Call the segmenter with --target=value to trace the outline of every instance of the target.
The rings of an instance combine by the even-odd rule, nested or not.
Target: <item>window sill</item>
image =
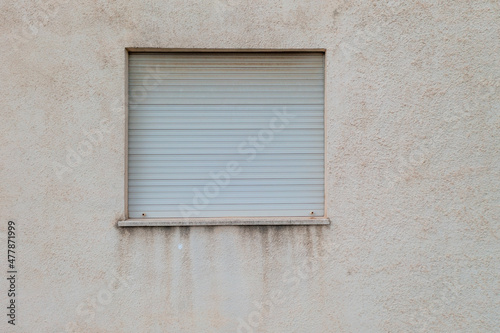
[[[231,226],[276,225],[326,225],[330,224],[330,219],[323,217],[313,217],[315,218],[302,217],[274,218],[266,217],[260,218],[186,218],[150,219],[131,219],[120,221],[118,221],[118,227],[156,227],[179,226]]]

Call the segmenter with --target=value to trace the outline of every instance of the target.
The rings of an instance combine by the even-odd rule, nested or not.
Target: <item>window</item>
[[[244,53],[216,52],[189,53],[185,52],[151,53],[131,52],[129,56],[128,151],[128,217],[135,220],[166,219],[230,218],[235,219],[256,218],[262,220],[280,217],[292,222],[293,217],[324,221],[324,144],[324,54],[316,52],[250,52]]]

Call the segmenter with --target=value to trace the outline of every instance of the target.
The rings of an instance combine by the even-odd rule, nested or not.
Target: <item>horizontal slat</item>
[[[257,111],[266,112],[271,112],[274,114],[293,114],[296,112],[310,112],[314,111],[319,112],[323,111],[323,104],[299,105],[265,105],[260,104],[242,105],[237,104],[229,105],[220,104],[218,105],[171,105],[167,104],[161,105],[152,105],[142,104],[144,105],[129,106],[129,111],[167,111],[171,112],[176,111],[180,112],[185,111],[212,112],[241,112],[250,114]]]
[[[224,197],[216,196],[212,198],[207,198],[210,205],[237,205],[264,204],[268,205],[273,204],[316,204],[323,201],[323,196],[314,196],[290,198],[276,197],[262,197],[258,198],[254,197]],[[196,194],[191,194],[191,197],[181,198],[158,199],[146,198],[148,199],[129,198],[129,204],[132,208],[141,205],[144,207],[153,207],[166,205],[187,204],[187,205],[192,204]]]
[[[260,67],[247,67],[229,66],[214,68],[203,66],[189,67],[185,66],[181,67],[177,66],[130,66],[129,68],[131,73],[138,76],[145,75],[150,75],[154,77],[158,75],[187,74],[194,74],[198,75],[203,74],[260,74],[258,73],[268,74],[323,74],[323,70],[320,66],[316,67],[310,67],[306,68],[300,67],[268,67],[264,68]]]
[[[191,64],[196,63],[206,64],[219,63],[223,64],[236,63],[252,63],[275,64],[290,64],[294,63],[301,64],[313,63],[322,64],[324,63],[322,54],[305,54],[287,55],[283,54],[278,56],[270,55],[270,56],[258,54],[254,56],[248,55],[242,55],[234,53],[225,55],[214,53],[204,55],[194,54],[179,56],[172,53],[166,56],[163,54],[157,54],[145,53],[141,55],[135,54],[129,56],[129,63],[132,64],[150,63],[169,64],[183,64],[187,63]]]
[[[172,155],[160,154],[156,155],[140,154],[129,154],[129,161],[228,161],[243,162],[248,161],[249,154],[207,154],[205,151],[203,154],[193,155],[188,154],[184,155],[180,154]],[[276,154],[265,151],[261,151],[257,153],[252,161],[265,161],[269,160],[280,161],[309,160],[323,160],[323,153],[311,154]]]
[[[147,122],[160,120],[163,122],[175,121],[186,122],[193,122],[194,118],[202,122],[208,120],[214,122],[220,121],[229,122],[264,122],[276,129],[284,127],[282,125],[294,122],[323,122],[324,118],[323,114],[317,111],[307,112],[287,111],[283,112],[275,111],[237,111],[233,113],[228,111],[222,112],[210,111],[206,112],[198,111],[133,111],[129,116],[129,122],[133,124],[137,122],[143,121]]]
[[[187,91],[195,93],[212,92],[246,92],[295,92],[299,93],[308,92],[324,92],[323,85],[317,85],[299,86],[295,85],[263,85],[215,85],[217,86],[209,85],[194,85],[186,86],[158,85],[133,85],[129,87],[129,96],[135,94],[153,91],[154,92],[180,92]]]
[[[289,199],[297,199],[301,200],[307,197],[308,198],[313,197],[319,199],[314,202],[318,203],[323,201],[324,193],[321,191],[310,191],[312,190],[301,191],[295,194],[286,194],[282,195],[284,190],[280,187],[274,191],[265,192],[259,191],[238,191],[240,192],[226,190],[226,188],[222,189],[216,196],[218,198],[224,198],[229,202],[235,198],[245,199],[250,198],[257,198],[264,199],[268,202],[272,202],[272,200],[276,198]],[[204,194],[204,187],[193,187],[191,191],[175,192],[136,192],[129,195],[129,200],[136,199],[143,199],[147,200],[152,199],[165,200],[160,203],[168,204],[170,199],[181,199],[190,201],[192,202]],[[213,191],[212,187],[208,187],[208,191]]]
[[[230,153],[234,154],[238,154],[238,149],[218,148],[214,148],[209,150],[195,147],[196,148],[146,148],[148,149],[140,148],[142,149],[129,148],[129,154],[159,154],[186,155],[213,154],[226,154]],[[318,148],[288,148],[271,148],[267,147],[262,149],[268,154],[287,154],[291,153],[298,154],[320,154],[324,152],[324,149],[322,147]],[[253,147],[247,144],[246,149],[250,155],[250,149]]]
[[[223,78],[211,79],[179,79],[169,78],[163,79],[153,78],[145,79],[147,78],[139,79],[129,79],[129,83],[130,87],[149,86],[191,86],[208,85],[213,86],[224,85],[239,85],[243,86],[254,85],[260,86],[275,85],[302,86],[307,85],[311,85],[315,86],[323,84],[323,78],[313,79],[289,80],[291,79],[268,79],[264,80],[260,79]]]
[[[232,136],[236,135],[245,136],[249,136],[256,135],[260,129],[270,128],[271,123],[268,123],[266,127],[260,128],[256,131],[255,129],[246,129],[248,130],[230,128],[218,131],[215,131],[211,129],[200,129],[196,131],[196,134],[200,136]],[[166,136],[173,136],[186,135],[191,134],[189,129],[185,130],[176,129],[162,130],[161,129],[157,130],[150,129],[146,130],[135,130],[129,128],[129,135],[156,135],[160,134]],[[319,129],[296,129],[285,127],[279,131],[276,135],[276,137],[283,135],[292,135],[303,136],[319,134],[319,135],[323,135],[323,128]]]
[[[274,80],[278,79],[295,80],[323,80],[323,74],[309,73],[277,73],[272,72],[254,73],[199,73],[156,73],[152,74],[148,73],[139,73],[129,72],[129,80],[142,80],[146,81],[167,80],[180,80],[193,79],[197,80],[230,79],[246,80],[257,79],[263,80],[270,79]],[[245,79],[241,79],[243,75]]]
[[[257,191],[266,192],[276,190],[277,186],[281,189],[289,191],[324,191],[323,187],[324,183],[322,179],[293,179],[293,183],[282,179],[276,179],[271,181],[267,180],[261,180],[257,179],[253,182],[248,180],[234,179],[236,177],[232,177],[231,182],[226,186],[224,186],[224,191],[230,192],[234,191],[238,192],[247,190],[251,192]],[[166,189],[173,192],[193,191],[196,187],[215,184],[213,179],[208,182],[196,180],[187,182],[183,181],[180,183],[173,181],[162,180],[157,182],[157,180],[133,180],[128,183],[129,188],[134,188],[134,191],[142,193],[141,188],[151,192],[162,191]]]
[[[250,216],[255,217],[280,217],[284,216],[291,217],[310,217],[310,210],[304,209],[290,209],[262,210],[257,208],[252,210],[242,211],[229,211],[225,212],[217,211],[199,211],[195,214],[187,210],[183,211],[178,210],[170,211],[165,211],[145,212],[147,216],[142,216],[143,212],[133,211],[129,211],[129,218],[138,219],[157,218],[184,217],[218,217],[222,218],[229,217],[246,217]],[[324,210],[314,210],[314,216],[324,216]]]
[[[139,174],[160,173],[171,174],[180,173],[184,172],[190,175],[195,174],[199,174],[202,169],[198,166],[181,166],[177,167],[171,166],[167,167],[163,166],[144,166],[134,167],[129,165],[128,172],[132,174]],[[303,172],[323,172],[323,166],[313,166],[309,165],[297,166],[293,166],[283,165],[267,166],[258,166],[242,167],[240,173],[250,172],[258,174],[276,172],[282,172],[285,166],[287,171],[292,173]],[[214,167],[204,167],[202,173],[209,174],[207,173],[214,172],[223,171],[226,169]]]
[[[196,122],[192,120],[202,117],[206,119],[215,119],[229,122],[236,121],[241,121],[264,122],[270,127],[276,130],[281,130],[286,129],[286,124],[294,122],[300,122],[307,119],[323,122],[324,118],[323,112],[306,110],[304,111],[275,111],[271,110],[255,111],[208,111],[206,112],[194,110],[187,110],[177,111],[161,110],[161,104],[158,104],[158,109],[142,110],[131,110],[129,117],[129,121],[132,125],[137,121],[144,119],[147,121],[157,120],[151,117],[160,117],[165,122],[178,119],[184,120],[184,122]]]
[[[300,117],[307,118],[312,118],[321,121],[323,120],[323,113],[318,111],[306,111],[300,112],[296,111],[292,112],[287,111],[286,115],[283,116],[283,120],[278,117],[282,116],[274,111],[250,111],[252,112],[244,111],[225,111],[219,112],[213,111],[209,112],[197,111],[192,111],[188,110],[184,111],[175,111],[159,110],[143,111],[145,110],[135,111],[131,110],[128,117],[138,117],[142,118],[153,117],[161,117],[166,120],[175,119],[181,117],[185,119],[192,117],[207,117],[212,119],[225,118],[229,120],[235,119],[240,121],[248,120],[252,121],[257,120],[256,118],[263,118],[271,124],[271,120],[275,126],[281,126],[281,124],[294,120],[296,117],[298,121],[304,120]]]
[[[242,186],[240,186],[240,190],[236,191],[232,188],[221,188],[217,196],[223,198],[265,198],[269,199],[274,198],[296,198],[317,197],[322,198],[325,193],[321,190],[304,190],[305,186],[294,186],[295,190],[290,190],[291,186],[286,187],[282,186],[278,188],[274,187],[273,189],[265,191],[262,190],[262,186],[259,186],[257,190],[250,191]],[[157,191],[138,192],[136,188],[131,187],[129,190],[134,191],[129,193],[129,199],[164,199],[187,198],[193,198],[196,192],[194,191],[204,192],[204,187],[197,188],[193,187],[188,191],[186,187],[181,187],[177,190],[166,187],[156,187]]]
[[[265,117],[265,120],[271,122],[271,120],[275,119],[276,125],[281,125],[283,120],[278,117],[284,116],[282,118],[290,121],[297,117],[320,117],[315,120],[323,120],[323,112],[319,111],[303,110],[305,111],[286,111],[286,113],[282,113],[278,111],[268,110],[242,111],[232,111],[228,110],[224,111],[209,111],[187,110],[178,111],[160,110],[130,110],[129,117],[162,117],[167,120],[172,118],[181,117],[208,117],[213,118],[224,117],[229,119],[236,118],[241,121],[242,118],[248,118],[255,121],[255,117]]]
[[[211,149],[216,148],[229,148],[238,149],[240,142],[237,141],[233,142],[162,142],[152,142],[148,141],[144,142],[137,142],[129,139],[129,149],[151,149],[168,148],[166,149],[175,148],[186,148],[190,149],[195,148],[207,148]],[[323,141],[303,141],[305,142],[296,141],[292,143],[284,141],[279,142],[271,141],[265,143],[265,148],[319,148],[323,149]]]
[[[323,185],[323,177],[316,179],[305,179],[297,178],[292,180],[290,179],[236,179],[238,178],[231,179],[231,183],[226,187],[235,186],[249,186],[272,185]],[[209,183],[205,180],[160,180],[157,179],[153,180],[141,180],[129,179],[129,186],[166,186],[164,185],[173,186],[204,186]],[[208,181],[213,182],[213,179]]]
[[[128,164],[129,168],[134,167],[163,167],[174,168],[178,167],[187,168],[198,168],[203,167],[204,170],[210,170],[210,168],[225,169],[227,165],[231,160],[216,160],[178,161],[165,161],[143,160],[130,160]],[[297,160],[293,159],[287,160],[264,160],[254,159],[256,160],[242,162],[240,160],[237,165],[243,168],[250,167],[248,168],[271,167],[281,167],[285,166],[290,167],[302,166],[323,167],[323,160],[319,159]]]
[[[261,209],[267,209],[272,210],[273,208],[280,209],[286,209],[289,204],[275,203],[264,203],[254,204],[248,203],[250,204],[221,204],[207,205],[203,209],[203,211],[216,211],[225,210],[229,211],[236,210],[234,211],[243,210],[250,210],[258,208]],[[161,211],[173,209],[177,209],[179,204],[141,204],[139,205],[129,205],[130,211]],[[308,209],[312,210],[323,209],[322,204],[311,204],[305,203],[303,204],[294,204],[293,207],[295,209]]]
[[[253,67],[257,66],[280,67],[309,67],[313,66],[318,67],[323,67],[324,63],[321,58],[314,59],[312,58],[307,59],[303,58],[277,58],[273,59],[251,58],[226,58],[220,58],[202,59],[198,58],[174,59],[149,59],[129,58],[129,67],[140,66],[190,67],[191,68],[200,66],[201,67],[211,66],[230,67]]]
[[[182,123],[178,122],[174,123],[166,122],[131,123],[129,125],[129,129],[134,130],[178,130],[184,129],[185,130],[210,130],[215,132],[221,130],[239,129],[244,130],[246,129],[260,131],[258,130],[269,128],[269,122],[260,122],[242,123],[226,121],[216,123],[215,125],[211,123],[200,123],[191,121],[193,122],[186,122]],[[285,124],[286,128],[295,129],[323,129],[323,122],[309,123],[303,123],[292,122]],[[254,131],[254,135],[258,133]]]
[[[154,173],[139,173],[129,172],[129,179],[141,179],[145,180],[147,179],[180,180],[184,179],[188,180],[192,180],[196,179],[209,181],[212,180],[211,176],[206,172],[190,173],[185,173],[181,172],[177,173],[160,173],[162,172]],[[237,174],[236,179],[290,179],[299,178],[304,176],[304,172],[261,172],[257,173],[251,172],[241,172]],[[323,177],[323,172],[308,172],[307,176],[311,178],[319,178]]]
[[[291,57],[270,57],[265,59],[262,57],[245,57],[221,56],[199,57],[199,56],[180,58],[181,57],[156,58],[153,56],[149,55],[145,57],[129,57],[129,66],[150,65],[161,65],[166,66],[171,65],[191,67],[198,65],[211,64],[218,64],[225,65],[229,67],[233,64],[238,67],[244,64],[260,64],[268,66],[279,66],[283,64],[284,67],[294,67],[294,65],[315,64],[319,65],[324,64],[322,57],[301,56]]]
[[[319,52],[280,52],[274,53],[248,52],[244,53],[238,52],[195,52],[191,53],[181,52],[170,52],[166,53],[162,52],[138,52],[129,54],[129,60],[138,60],[149,61],[153,60],[168,61],[184,61],[186,60],[193,61],[193,60],[206,62],[215,61],[223,61],[239,59],[246,59],[244,60],[255,59],[266,62],[275,61],[282,61],[291,60],[303,62],[308,61],[323,61],[323,54]]]
[[[148,90],[131,92],[130,91],[129,96],[131,102],[140,99],[146,99],[153,104],[160,100],[165,100],[174,99],[190,98],[197,99],[214,99],[218,98],[231,99],[265,99],[274,98],[278,99],[291,98],[297,98],[310,99],[315,98],[319,100],[318,102],[321,103],[323,98],[323,91],[238,91],[224,91],[220,90],[206,91],[193,91],[190,89],[186,89],[182,91],[157,91],[153,89]]]
[[[147,60],[158,59],[164,61],[182,60],[189,59],[194,59],[198,61],[215,61],[223,59],[225,61],[228,59],[261,59],[266,62],[274,60],[284,61],[285,60],[290,59],[303,62],[309,60],[322,61],[324,55],[320,52],[251,52],[219,52],[216,51],[212,52],[162,52],[144,52],[132,53],[128,56],[130,60]]]
[[[249,104],[251,105],[256,104],[279,105],[286,103],[298,105],[303,104],[314,104],[321,105],[323,101],[316,98],[212,98],[206,97],[208,98],[199,98],[195,99],[183,98],[161,98],[155,99],[146,104],[143,99],[130,99],[130,105],[163,105],[163,104],[198,105],[212,104],[213,105],[224,104],[228,105],[239,104]]]
[[[182,56],[170,55],[166,56],[161,54],[151,54],[135,55],[129,56],[129,64],[148,64],[152,63],[165,64],[218,64],[216,63],[225,64],[236,63],[234,64],[249,63],[276,64],[283,64],[293,66],[292,63],[301,64],[306,64],[311,63],[324,64],[323,55],[319,54],[287,55],[275,56],[267,56],[263,57],[262,55],[252,56],[240,56],[234,53],[225,56],[214,53],[207,55],[194,55]]]
[[[240,122],[249,123],[264,123],[268,125],[275,116],[272,115],[262,116],[255,115],[251,116],[228,117],[222,116],[212,116],[208,115],[196,117],[197,122],[205,123],[242,123]],[[186,116],[173,116],[169,117],[155,116],[134,116],[130,115],[129,120],[132,124],[151,123],[151,122],[158,123],[184,123],[189,120]],[[302,123],[323,123],[323,116],[295,116],[285,120],[291,123],[293,122]],[[287,125],[287,123],[282,123],[277,121],[273,124],[276,126]]]
[[[239,143],[248,140],[249,136],[241,135],[234,136],[228,135],[217,135],[209,136],[197,135],[199,136],[187,135],[129,135],[128,140],[129,144],[139,142],[153,142],[174,143],[181,142],[179,143],[214,142],[237,142]],[[267,135],[263,134],[259,136],[259,132],[254,133],[254,137],[261,138],[259,141],[283,142],[319,142],[323,143],[324,140],[322,136],[318,135],[314,135],[301,137],[294,135],[282,135],[280,132],[274,133],[270,140]]]
[[[204,69],[208,68],[213,69],[238,68],[245,69],[266,69],[281,68],[285,69],[289,68],[314,69],[323,69],[324,65],[322,62],[294,62],[290,61],[282,62],[275,61],[271,62],[265,62],[257,60],[226,61],[208,62],[184,61],[186,62],[179,61],[173,62],[151,61],[143,61],[133,60],[129,62],[129,69],[132,71],[142,72],[140,71],[152,72],[163,71],[173,69],[185,68],[192,69]]]

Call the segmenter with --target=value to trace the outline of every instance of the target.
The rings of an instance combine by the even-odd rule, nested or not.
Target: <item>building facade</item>
[[[195,1],[102,1],[79,3],[43,0],[36,2],[3,2],[2,7],[1,98],[2,102],[1,220],[2,246],[7,249],[8,221],[16,222],[16,326],[2,320],[2,332],[494,332],[500,328],[499,294],[500,106],[500,8],[497,1],[321,1],[301,2],[290,0],[255,1],[231,0]],[[117,224],[127,220],[127,172],[128,58],[131,51],[317,51],[324,53],[324,206],[329,225],[261,225],[126,227]],[[7,252],[2,249],[2,261],[7,269]]]

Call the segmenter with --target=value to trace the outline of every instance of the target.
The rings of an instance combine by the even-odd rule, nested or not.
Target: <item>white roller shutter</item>
[[[227,217],[324,216],[324,57],[322,53],[131,53],[129,57],[128,196],[129,218],[216,217]]]

